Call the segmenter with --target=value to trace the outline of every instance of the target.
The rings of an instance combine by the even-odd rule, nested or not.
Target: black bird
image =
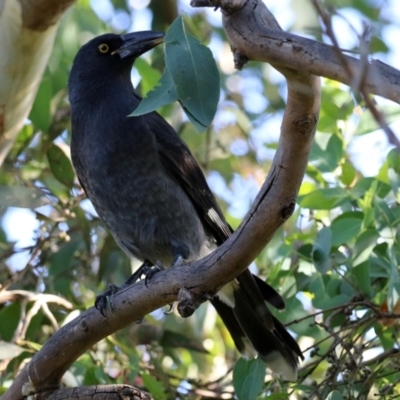
[[[136,58],[162,42],[163,34],[150,31],[122,35],[106,34],[92,39],[79,50],[72,67],[69,80],[69,97],[71,105],[72,129],[72,140],[71,144],[72,160],[81,185],[92,202],[99,216],[113,235],[119,246],[129,254],[143,261],[145,266],[151,266],[160,262],[164,265],[178,265],[182,262],[200,259],[226,240],[232,233],[211,191],[199,166],[186,145],[171,126],[156,112],[137,117],[127,117],[142,100],[135,92],[130,77],[131,68]],[[298,359],[303,357],[299,346],[278,320],[270,312],[264,300],[278,308],[284,308],[283,300],[272,287],[246,270],[235,280],[227,285],[213,298],[212,302],[231,334],[236,346],[241,353],[248,356],[259,355],[273,371],[288,380],[296,380]]]

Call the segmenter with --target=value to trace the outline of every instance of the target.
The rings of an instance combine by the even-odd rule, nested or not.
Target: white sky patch
[[[382,54],[383,61],[395,67],[400,68],[400,48],[398,44],[399,39],[400,35],[400,25],[389,25],[384,27],[382,31],[382,39],[386,45],[392,50],[387,54]],[[399,14],[399,20],[400,18],[400,12]]]
[[[365,135],[353,137],[348,147],[348,152],[356,168],[361,171],[364,176],[375,176],[386,159],[389,149],[389,145],[385,133],[381,130],[379,130]]]
[[[111,20],[111,26],[117,31],[124,31],[128,30],[131,24],[131,18],[129,14],[122,10],[118,10],[114,15]]]
[[[135,10],[133,11],[131,15],[132,19],[132,23],[130,28],[129,31],[141,31],[150,30],[151,28],[151,24],[153,16],[151,10],[146,8],[145,9]]]
[[[333,16],[332,21],[333,29],[339,44],[339,47],[343,49],[349,49],[359,45],[359,41],[358,37],[363,31],[362,21],[366,19],[361,13],[354,9],[348,8],[344,8],[339,10],[339,15]],[[330,43],[329,39],[325,40]]]
[[[15,249],[21,249],[35,244],[34,233],[39,227],[39,221],[37,220],[35,215],[31,210],[22,208],[8,208],[0,222],[7,235],[8,242],[15,242]],[[13,272],[23,269],[26,265],[30,256],[29,251],[16,252],[14,255],[7,259],[7,264]]]
[[[90,3],[91,7],[98,17],[104,21],[108,21],[111,20],[114,15],[114,7],[112,3],[108,0],[90,0]]]
[[[141,10],[145,8],[150,4],[150,0],[129,0],[129,2],[128,3],[131,8],[135,10]]]
[[[7,234],[7,239],[11,242],[16,242],[16,248],[23,248],[35,244],[34,236],[34,232],[39,226],[39,221],[37,220],[35,215],[30,209],[18,208],[9,207],[7,210],[2,219],[2,225]]]

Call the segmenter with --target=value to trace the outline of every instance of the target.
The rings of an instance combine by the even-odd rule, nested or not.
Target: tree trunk
[[[61,0],[57,1],[47,0],[0,0],[0,127],[0,166],[1,166],[29,114],[52,49],[59,19],[65,10],[72,4],[75,0]]]

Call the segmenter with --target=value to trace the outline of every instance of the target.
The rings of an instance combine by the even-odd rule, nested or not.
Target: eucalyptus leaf
[[[246,360],[241,357],[236,364],[233,373],[233,383],[236,395],[239,400],[255,400],[261,392],[264,384],[266,364],[260,359]]]
[[[67,188],[71,189],[73,185],[75,177],[75,174],[70,160],[64,152],[60,147],[53,143],[52,143],[47,152],[47,157],[49,162],[50,168],[55,178],[60,182],[64,184]]]
[[[358,236],[361,230],[364,215],[360,212],[348,212],[341,215],[334,220],[331,225],[330,228],[332,232],[332,245],[337,246],[348,242]]]
[[[318,210],[329,210],[338,206],[350,200],[350,198],[346,190],[339,187],[334,188],[328,188],[320,189],[316,191],[309,193],[303,196],[299,196],[298,201],[300,206],[306,208]]]
[[[196,127],[199,131],[210,125],[215,115],[219,99],[220,91],[220,79],[219,72],[212,54],[209,49],[192,36],[187,34],[185,29],[183,16],[179,16],[173,23],[167,32],[164,40],[165,46],[165,58],[168,69],[176,86],[179,100],[190,117],[197,121]]]
[[[338,391],[334,390],[335,391],[330,392],[327,397],[326,400],[343,400],[343,398],[342,394]]]
[[[143,382],[147,390],[150,392],[154,399],[162,400],[166,400],[167,398],[166,394],[166,390],[162,382],[161,382],[157,380],[151,375],[146,373],[142,373],[141,376],[143,380]]]
[[[145,98],[141,101],[139,105],[130,115],[132,117],[146,114],[166,105],[178,100],[178,94],[176,90],[175,84],[167,67],[166,67],[163,75],[160,80],[158,85],[151,90]]]
[[[331,267],[330,252],[332,241],[332,233],[329,227],[324,227],[319,231],[313,246],[312,253],[312,258],[315,266],[317,270],[321,273],[326,273]]]
[[[49,200],[47,199],[42,191],[34,187],[12,186],[0,186],[0,210],[7,207],[13,207],[28,208],[33,209],[44,205],[49,203]]]

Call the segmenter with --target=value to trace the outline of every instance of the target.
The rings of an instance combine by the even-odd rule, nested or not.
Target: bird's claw
[[[148,287],[147,282],[152,279],[154,275],[161,271],[165,270],[165,268],[160,261],[157,261],[154,267],[149,267],[144,270],[143,273],[145,276],[145,286]]]
[[[169,310],[167,311],[162,312],[165,314],[163,315],[170,315],[173,311],[173,304],[169,304]]]
[[[108,289],[107,291],[106,291],[102,294],[96,297],[95,304],[94,304],[96,309],[99,310],[103,317],[106,317],[105,313],[105,309],[109,308],[112,314],[113,311],[112,298],[120,289],[119,287],[113,284],[109,284]]]

